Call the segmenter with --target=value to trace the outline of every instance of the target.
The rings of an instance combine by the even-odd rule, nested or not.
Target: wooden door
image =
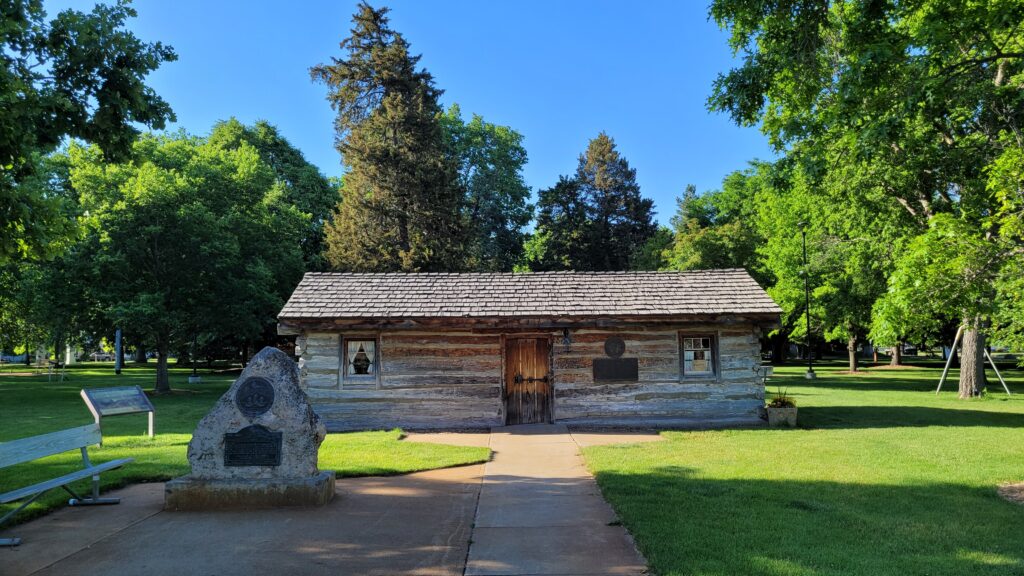
[[[506,424],[546,423],[551,422],[553,397],[550,370],[550,346],[548,338],[510,338],[506,340],[505,381]]]

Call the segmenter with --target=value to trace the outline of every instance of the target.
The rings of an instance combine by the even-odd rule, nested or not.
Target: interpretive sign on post
[[[102,417],[126,414],[148,412],[148,437],[154,437],[154,417],[155,409],[147,396],[139,386],[127,386],[87,389],[82,389],[80,394],[94,417],[96,424],[100,426]]]

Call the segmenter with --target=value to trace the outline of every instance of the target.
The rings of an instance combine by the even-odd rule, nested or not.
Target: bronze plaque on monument
[[[226,433],[224,437],[224,467],[253,466],[279,466],[281,462],[282,443],[283,435],[280,431],[274,432],[260,425],[252,425],[233,433]]]

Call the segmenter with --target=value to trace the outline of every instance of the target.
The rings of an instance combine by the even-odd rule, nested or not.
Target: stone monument
[[[187,450],[192,474],[165,483],[165,510],[183,510],[324,505],[334,497],[335,475],[333,471],[320,471],[317,465],[318,449],[326,434],[325,426],[313,410],[304,391],[300,388],[298,367],[286,354],[269,346],[255,355],[240,376],[199,424]]]

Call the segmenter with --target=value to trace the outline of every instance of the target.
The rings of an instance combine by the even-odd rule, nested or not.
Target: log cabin
[[[677,428],[759,424],[765,390],[758,373],[761,335],[778,325],[781,309],[743,269],[680,272],[417,273],[307,273],[277,317],[279,334],[295,336],[302,385],[330,431],[401,428],[410,429],[473,429],[515,424],[552,422],[588,426]]]

